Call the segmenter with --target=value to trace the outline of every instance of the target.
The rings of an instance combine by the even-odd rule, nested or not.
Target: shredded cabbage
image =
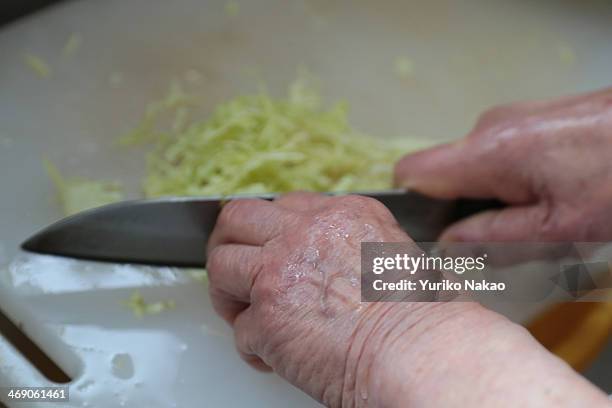
[[[28,67],[33,70],[33,72],[42,78],[46,78],[50,76],[52,72],[50,66],[40,57],[33,54],[26,54],[24,57],[25,62]]]
[[[255,94],[237,97],[218,106],[206,120],[191,120],[188,109],[195,104],[195,99],[185,93],[178,82],[173,82],[166,97],[148,105],[144,116],[138,125],[119,140],[122,145],[152,143],[153,147],[148,157],[147,174],[143,183],[144,194],[148,197],[171,196],[203,196],[248,193],[279,193],[298,190],[319,191],[357,191],[390,189],[393,163],[403,154],[417,147],[416,141],[398,141],[372,138],[353,129],[348,123],[346,103],[338,103],[327,109],[323,108],[319,94],[310,83],[310,79],[303,75],[292,83],[285,98],[273,98],[263,90]],[[63,178],[55,167],[47,162],[47,169],[57,188],[66,214],[118,201],[124,197],[120,183]],[[162,127],[162,122],[170,118],[172,123],[167,130]]]
[[[185,93],[178,81],[173,81],[167,94],[163,99],[149,103],[146,108],[145,114],[138,125],[120,138],[119,143],[125,146],[136,145],[148,142],[159,141],[168,136],[161,128],[160,123],[169,115],[174,114],[174,122],[171,128],[175,131],[181,130],[186,118],[186,109],[194,103],[194,99]]]
[[[146,302],[144,298],[139,291],[135,290],[127,301],[123,304],[131,309],[136,317],[141,318],[147,315],[154,315],[159,314],[167,310],[173,309],[177,306],[173,300],[166,300],[154,302]]]
[[[62,55],[69,57],[74,55],[78,52],[81,47],[83,40],[82,36],[78,33],[72,33],[68,38],[62,50]]]
[[[45,159],[44,164],[49,175],[55,185],[65,215],[71,215],[79,212],[88,209],[120,201],[124,198],[121,185],[117,182],[96,181],[81,179],[67,179],[62,176],[57,168],[49,161]]]
[[[357,191],[387,189],[391,187],[392,163],[413,146],[404,142],[402,146],[387,140],[371,138],[355,130],[348,124],[346,103],[337,103],[329,109],[323,109],[318,92],[302,76],[289,87],[288,97],[275,99],[263,91],[252,95],[240,96],[218,106],[209,119],[188,121],[186,106],[193,102],[175,83],[172,87],[169,96],[163,100],[150,105],[142,121],[135,129],[122,139],[122,143],[129,144],[151,141],[155,145],[148,158],[147,173],[143,188],[147,197],[165,196],[222,195],[242,193],[256,193],[285,192],[297,190],[322,191]],[[175,111],[175,123],[169,131],[160,131],[156,125],[161,112]]]

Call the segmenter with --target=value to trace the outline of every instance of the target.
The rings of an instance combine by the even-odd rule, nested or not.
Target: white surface
[[[167,268],[112,266],[41,256],[26,255],[15,262],[3,277],[1,293],[4,308],[11,292],[17,293],[20,301],[26,303],[36,316],[28,316],[12,307],[6,310],[23,323],[26,332],[41,340],[47,350],[75,380],[70,385],[70,406],[109,407],[119,406],[136,407],[253,406],[283,406],[310,407],[315,404],[308,397],[284,383],[277,376],[260,374],[246,367],[234,351],[232,333],[213,313],[203,283],[194,281],[186,274]],[[47,386],[49,381],[36,374],[0,337],[0,385]],[[158,315],[137,319],[123,303],[132,293],[132,288],[138,288],[146,300],[173,299],[177,307]],[[44,333],[31,333],[42,326]]]
[[[332,2],[321,0],[290,2],[278,0],[238,1],[241,10],[233,19],[225,14],[225,1],[84,0],[65,4],[0,31],[0,259],[9,262],[16,254],[19,241],[60,216],[49,181],[40,163],[43,155],[57,163],[63,172],[78,176],[127,180],[133,196],[138,194],[138,181],[143,173],[142,152],[119,149],[112,144],[118,135],[135,123],[149,100],[162,95],[172,77],[181,77],[194,68],[203,75],[192,91],[204,98],[204,111],[232,95],[254,89],[258,78],[264,79],[276,93],[294,77],[298,65],[304,65],[319,77],[326,95],[351,102],[353,122],[364,130],[383,136],[415,136],[446,140],[464,135],[481,109],[510,100],[554,96],[612,84],[612,16],[606,2],[481,0],[468,2],[444,1],[399,2],[371,1]],[[171,270],[146,270],[121,267],[92,267],[80,262],[37,258],[15,264],[3,277],[0,304],[24,321],[26,330],[42,330],[43,345],[75,378],[70,391],[74,403],[89,402],[91,406],[184,406],[313,406],[312,401],[274,377],[253,372],[236,357],[228,330],[214,317],[201,284],[186,283],[186,277]],[[174,298],[178,308],[163,315],[137,320],[118,303],[128,297],[133,287],[145,286],[142,292],[148,299]],[[5,343],[0,343],[0,378],[8,385],[37,379]],[[26,51],[43,57],[53,69],[52,77],[41,80],[22,63]],[[414,63],[414,77],[402,81],[393,74],[396,58],[407,57]],[[71,33],[81,33],[83,46],[73,57],[61,56],[61,50]],[[113,372],[113,356],[130,357],[134,376]],[[119,86],[108,83],[113,73],[120,73],[124,81]],[[519,319],[525,311],[506,310]],[[564,49],[575,53],[576,61],[569,60]]]

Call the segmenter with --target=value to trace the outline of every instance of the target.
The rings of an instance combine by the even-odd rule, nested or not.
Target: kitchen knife
[[[189,267],[205,267],[205,247],[223,203],[233,199],[253,198],[255,196],[231,196],[210,198],[194,197],[177,197],[120,202],[85,211],[59,221],[40,231],[22,244],[22,248],[27,251],[98,261]],[[499,207],[499,202],[488,200],[459,200],[455,201],[432,199],[411,191],[391,190],[387,191],[358,193],[380,200],[394,215],[400,224],[416,242],[434,241],[446,226],[459,219],[482,210]],[[273,200],[275,195],[259,195],[258,198]]]

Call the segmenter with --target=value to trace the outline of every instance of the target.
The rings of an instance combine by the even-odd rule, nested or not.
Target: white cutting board
[[[0,306],[20,322],[75,379],[70,385],[71,405],[150,407],[248,406],[255,407],[313,406],[313,402],[276,377],[252,372],[235,354],[230,332],[211,311],[204,287],[176,270],[102,265],[18,254],[19,241],[60,216],[51,185],[40,163],[43,154],[69,175],[126,180],[132,196],[138,195],[138,182],[143,174],[143,152],[123,150],[112,144],[118,135],[136,122],[148,101],[163,95],[171,78],[195,77],[187,72],[197,69],[201,78],[190,85],[193,93],[202,96],[204,112],[230,96],[255,89],[259,79],[265,80],[273,92],[281,92],[302,64],[318,76],[327,97],[347,99],[352,106],[352,122],[365,131],[382,136],[422,137],[434,142],[463,136],[479,112],[490,105],[520,99],[553,96],[612,85],[612,15],[605,3],[565,1],[551,2],[505,1],[424,1],[418,2],[238,0],[237,16],[227,16],[225,1],[84,0],[63,4],[0,31],[0,263],[13,263],[0,275]],[[0,339],[0,385],[36,385],[47,383],[4,342]],[[172,298],[177,304],[176,310],[138,320],[120,304],[136,287],[149,300]],[[28,51],[45,59],[54,71],[48,79],[38,78],[22,61]],[[84,39],[81,49],[72,57],[61,56],[61,50],[71,33],[78,33]],[[393,73],[396,58],[408,57],[414,65],[413,76],[402,80]],[[504,310],[519,321],[533,311]],[[110,76],[124,78],[120,84],[110,84]]]

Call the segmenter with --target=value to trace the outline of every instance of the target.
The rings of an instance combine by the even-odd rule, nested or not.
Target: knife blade
[[[82,212],[61,220],[45,228],[22,243],[22,249],[31,252],[98,261],[186,267],[205,267],[205,247],[223,203],[233,199],[258,198],[273,200],[277,195],[215,197],[176,197],[128,201],[111,204]],[[412,191],[390,190],[375,192],[361,192],[357,193],[380,200],[394,215],[400,224],[416,242],[433,242],[446,226],[459,219],[483,210],[499,207],[500,202],[489,200],[440,200],[427,197]]]

